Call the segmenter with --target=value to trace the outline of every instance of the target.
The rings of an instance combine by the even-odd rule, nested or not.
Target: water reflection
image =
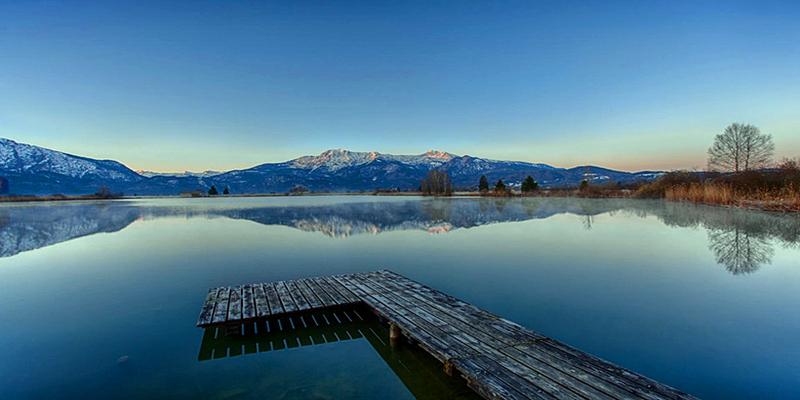
[[[43,206],[39,205],[31,206],[0,207],[0,257],[9,257],[25,251],[33,250],[80,237],[91,235],[103,232],[114,232],[125,228],[141,216],[142,211],[139,207],[122,205],[118,203],[88,203],[79,204]]]
[[[463,380],[445,374],[440,363],[415,347],[404,344],[390,346],[388,327],[380,323],[368,309],[358,306],[316,311],[290,317],[271,318],[241,325],[240,335],[225,335],[222,328],[209,327],[205,328],[198,356],[199,362],[311,346],[328,345],[351,340],[366,340],[403,383],[416,399],[480,399],[477,395],[467,387]]]
[[[531,198],[527,199],[475,198],[452,198],[454,199],[365,200],[286,206],[240,202],[235,199],[227,199],[222,203],[204,201],[191,203],[119,201],[109,202],[11,206],[0,207],[0,257],[6,257],[80,237],[102,232],[113,232],[121,230],[138,220],[169,217],[202,218],[225,218],[247,220],[262,224],[289,226],[303,231],[320,233],[333,238],[346,238],[356,235],[405,230],[419,230],[438,234],[490,224],[548,218],[561,213],[582,216],[578,221],[588,230],[598,223],[595,217],[604,214],[626,213],[644,218],[655,217],[667,226],[698,228],[707,230],[709,249],[720,264],[733,274],[751,273],[771,262],[775,245],[796,246],[800,241],[800,217],[743,210],[656,201],[617,199]]]
[[[719,264],[725,266],[728,271],[735,275],[755,272],[764,264],[769,264],[775,251],[767,239],[735,227],[733,230],[712,229],[708,231],[709,247],[713,252]]]
[[[800,219],[796,216],[752,211],[737,209],[669,203],[664,202],[661,214],[655,213],[667,226],[692,227],[706,228],[709,249],[714,255],[717,263],[725,267],[731,274],[738,275],[753,273],[765,265],[770,264],[775,251],[774,246],[794,247],[800,243]],[[645,215],[649,212],[644,210]]]

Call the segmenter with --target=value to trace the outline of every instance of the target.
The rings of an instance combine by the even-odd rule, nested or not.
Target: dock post
[[[398,344],[401,337],[401,329],[395,324],[390,322],[389,333],[390,345],[394,347]]]
[[[452,362],[449,360],[448,360],[444,362],[443,367],[445,374],[449,376],[453,376],[454,367]]]

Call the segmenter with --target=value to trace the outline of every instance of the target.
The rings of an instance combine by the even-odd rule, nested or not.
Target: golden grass
[[[666,189],[665,194],[665,199],[672,200],[691,201],[691,202],[712,204],[729,205],[734,204],[736,197],[732,188],[728,185],[714,184],[701,184],[696,183],[692,184],[674,186]]]
[[[772,190],[746,191],[737,191],[729,184],[705,183],[691,183],[693,184],[677,185],[666,189],[665,196],[666,200],[681,201],[687,201],[697,203],[716,205],[722,205],[761,209],[775,211],[800,211],[800,189],[790,186]]]

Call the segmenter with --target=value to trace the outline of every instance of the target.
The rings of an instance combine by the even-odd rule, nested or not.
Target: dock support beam
[[[389,333],[390,345],[394,347],[398,344],[399,344],[402,334],[401,330],[399,326],[393,323],[390,323],[389,329]]]
[[[240,324],[230,324],[225,326],[224,335],[227,336],[241,336],[242,325]]]

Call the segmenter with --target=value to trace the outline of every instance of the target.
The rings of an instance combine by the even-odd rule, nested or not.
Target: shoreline
[[[349,196],[416,197],[436,197],[423,195],[422,192],[319,192],[315,193],[294,194],[282,193],[242,194],[192,197],[176,195],[159,195],[104,197],[95,195],[55,196],[0,196],[0,205],[51,202],[79,202],[83,201],[161,199],[209,199],[232,198],[304,197]],[[734,204],[722,204],[706,202],[700,202],[682,199],[675,199],[659,198],[667,202],[686,203],[726,208],[787,214],[800,214],[800,209],[788,203],[777,201],[772,201],[741,199]],[[598,199],[621,198],[648,200],[650,198],[642,198],[634,196],[629,193],[620,193],[609,196],[590,196],[572,195],[562,190],[554,190],[553,193],[541,192],[534,195],[524,195],[516,193],[509,195],[489,195],[478,192],[454,192],[451,197],[519,198],[594,198]]]

